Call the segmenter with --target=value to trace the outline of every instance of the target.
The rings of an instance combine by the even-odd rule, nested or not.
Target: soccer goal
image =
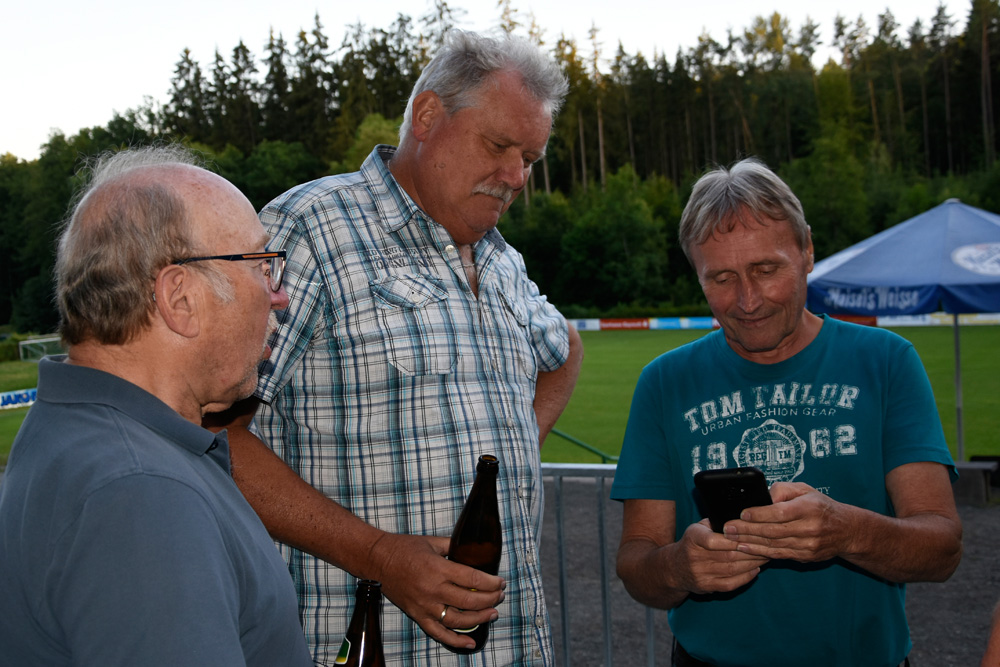
[[[19,353],[21,361],[27,361],[36,362],[46,355],[55,354],[59,354],[64,352],[59,336],[50,336],[46,337],[34,338],[19,342]]]

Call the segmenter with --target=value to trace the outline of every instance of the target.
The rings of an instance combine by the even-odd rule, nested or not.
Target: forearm
[[[857,508],[849,508],[856,516],[857,529],[842,555],[844,559],[875,575],[892,582],[905,583],[924,581],[943,581],[949,578],[957,567],[961,557],[961,524],[949,517],[931,513],[913,515],[902,518],[889,517]]]
[[[921,581],[945,581],[959,565],[962,552],[962,527],[955,506],[953,493],[946,468],[937,463],[919,462],[904,465],[892,470],[886,477],[886,487],[896,511],[895,518],[852,508],[859,518],[855,542],[844,555],[845,559],[887,580],[902,583]]]
[[[659,546],[647,540],[633,540],[620,545],[617,560],[617,573],[631,597],[644,605],[661,609],[672,609],[686,600],[690,593],[670,576],[676,569],[664,566],[664,557],[677,543],[665,546]]]
[[[543,443],[568,403],[576,384],[583,358],[583,347],[579,334],[572,325],[569,325],[569,352],[566,362],[557,370],[549,372],[540,372],[537,377],[534,404],[536,418],[539,428],[539,442]]]
[[[246,429],[256,403],[250,400],[223,414],[205,417],[206,427],[216,430],[226,428],[229,435],[233,478],[273,538],[310,554],[358,577],[381,581],[384,595],[418,624],[430,637],[455,646],[468,646],[471,640],[453,631],[450,627],[469,627],[497,617],[496,605],[504,598],[503,579],[445,559],[448,546],[448,537],[397,534],[386,532],[369,525],[304,481],[263,443]],[[447,627],[440,613],[442,608],[452,608]]]
[[[304,481],[256,437],[243,428],[231,426],[228,431],[234,480],[273,538],[324,560],[361,578],[378,578],[372,552],[374,546],[385,533],[363,521]]]

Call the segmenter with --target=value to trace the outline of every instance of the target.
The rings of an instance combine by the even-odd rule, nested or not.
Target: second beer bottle
[[[355,607],[344,639],[334,664],[352,667],[385,667],[385,662],[381,636],[380,617],[382,601],[381,586],[380,582],[369,580],[360,580],[357,587]]]
[[[475,481],[457,522],[451,538],[448,557],[454,561],[494,575],[498,575],[502,550],[502,535],[497,496],[497,477],[500,463],[494,455],[481,455],[478,461]],[[475,647],[470,649],[447,646],[450,650],[464,655],[481,651],[487,642],[490,628],[489,623],[483,623],[471,628],[453,630],[458,633],[466,634],[475,640]]]

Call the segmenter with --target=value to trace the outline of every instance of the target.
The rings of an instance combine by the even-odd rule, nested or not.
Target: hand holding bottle
[[[381,581],[383,594],[419,625],[428,636],[446,645],[471,647],[474,643],[466,636],[452,631],[453,627],[464,628],[494,620],[499,616],[495,607],[503,600],[506,583],[502,578],[447,559],[449,538],[384,533],[371,549],[369,577]],[[441,612],[447,606],[446,618],[442,620]]]

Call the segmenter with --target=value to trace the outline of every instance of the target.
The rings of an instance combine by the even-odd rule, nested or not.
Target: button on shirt
[[[390,532],[449,536],[474,479],[477,457],[491,452],[500,458],[498,489],[504,544],[500,573],[509,583],[488,646],[474,664],[553,664],[553,653],[537,558],[542,502],[538,431],[533,405],[537,372],[559,369],[568,356],[567,322],[528,279],[521,256],[494,229],[474,246],[479,295],[472,292],[456,245],[444,228],[429,218],[395,182],[386,165],[395,149],[380,145],[357,173],[321,179],[289,191],[268,205],[260,215],[274,246],[288,250],[285,284],[290,298],[256,393],[264,401],[256,421],[262,437],[305,480],[367,522]],[[354,604],[354,577],[304,553],[283,547],[299,592],[305,631],[316,661],[333,663]],[[464,659],[443,648],[387,600],[383,614],[383,639],[389,664],[459,664]]]

